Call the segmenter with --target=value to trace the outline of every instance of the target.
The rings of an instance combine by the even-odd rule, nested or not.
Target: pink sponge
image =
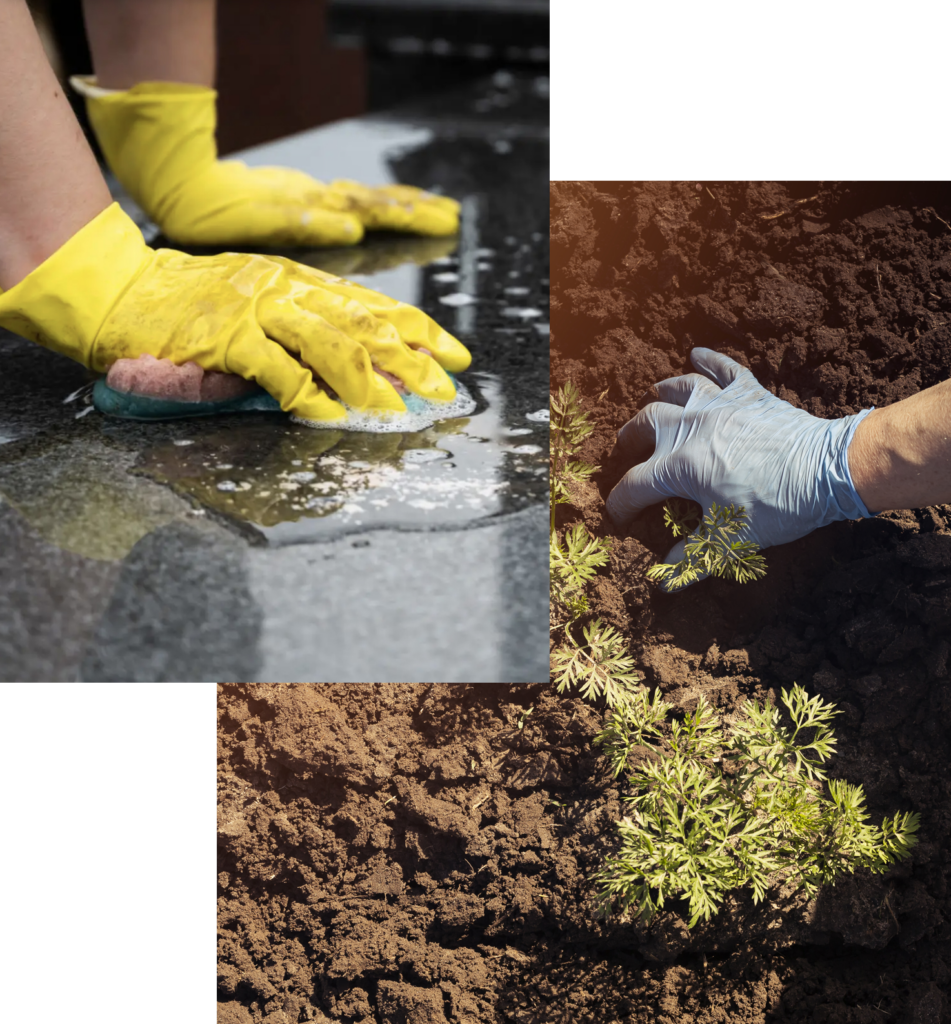
[[[217,402],[241,396],[255,390],[258,385],[237,375],[213,371],[206,371],[192,361],[177,365],[170,361],[144,354],[134,359],[126,358],[117,360],[108,371],[106,382],[109,387],[117,391],[180,402]],[[386,379],[401,395],[406,389],[398,377],[377,368],[377,373]],[[418,349],[425,354],[431,354],[425,349]]]
[[[194,362],[177,365],[168,360],[161,360],[146,354],[134,359],[118,359],[110,369],[107,376],[107,385],[118,391],[182,402],[211,402],[229,399],[254,391],[257,385],[236,375],[204,370]]]

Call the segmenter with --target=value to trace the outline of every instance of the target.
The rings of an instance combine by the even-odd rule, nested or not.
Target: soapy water
[[[476,402],[464,384],[451,375],[456,388],[456,396],[449,402],[436,402],[408,392],[401,395],[406,411],[362,412],[342,403],[347,411],[346,420],[312,421],[291,415],[291,420],[302,425],[317,429],[342,429],[353,432],[382,433],[413,433],[422,431],[440,421],[468,416],[476,409]]]

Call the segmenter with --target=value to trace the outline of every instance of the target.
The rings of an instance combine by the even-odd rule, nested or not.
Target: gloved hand
[[[70,81],[86,98],[88,115],[107,163],[122,185],[169,239],[182,244],[206,245],[317,246],[357,244],[366,228],[404,231],[431,236],[454,235],[458,228],[459,203],[403,184],[372,188],[349,181],[333,181],[329,186],[300,171],[277,167],[250,168],[238,161],[217,160],[215,90],[201,86],[162,82],[140,83],[127,90],[113,91],[97,88],[94,78],[77,76]]]
[[[634,457],[644,457],[653,447],[653,456],[629,471],[613,489],[607,500],[607,515],[618,527],[625,527],[639,510],[672,497],[692,498],[708,513],[712,504],[745,506],[749,521],[738,536],[765,548],[793,541],[832,521],[871,516],[854,487],[848,466],[847,451],[855,430],[871,409],[835,420],[820,419],[774,396],[756,381],[752,372],[726,356],[705,348],[694,348],[690,359],[700,372],[668,379],[655,385],[661,400],[645,407],[619,431],[618,443]],[[668,564],[682,559],[685,541],[681,540],[667,555]]]
[[[451,401],[456,389],[445,371],[463,371],[471,361],[469,351],[419,309],[282,257],[227,253],[210,257],[193,257],[173,250],[148,248],[133,221],[114,202],[11,290],[0,292],[0,325],[104,373],[117,359],[149,354],[181,364],[192,360],[204,369],[232,373],[256,381],[278,400],[284,410],[307,420],[342,421],[347,411],[315,383],[310,368],[347,403],[358,410],[404,411],[405,405],[391,384],[373,370],[375,366],[400,378],[411,392],[436,401]],[[427,348],[433,357],[415,350]]]

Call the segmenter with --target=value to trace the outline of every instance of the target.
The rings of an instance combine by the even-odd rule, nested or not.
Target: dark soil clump
[[[592,613],[622,629],[647,682],[684,709],[702,692],[724,713],[736,712],[746,698],[773,699],[795,681],[840,707],[833,775],[864,785],[873,819],[900,810],[920,811],[923,824],[913,858],[883,876],[856,875],[807,904],[795,896],[756,908],[740,900],[708,925],[686,935],[676,914],[661,915],[650,931],[627,928],[627,955],[644,963],[628,964],[599,953],[584,972],[585,986],[604,992],[602,1021],[714,1022],[938,1022],[950,1018],[951,944],[951,740],[951,505],[832,525],[795,543],[767,550],[768,574],[763,582],[740,585],[712,579],[668,597],[643,581],[644,567],[664,557],[673,541],[655,507],[616,542],[610,565],[591,590]],[[555,271],[552,298],[552,388],[573,380],[597,426],[582,455],[602,469],[560,514],[559,525],[581,520],[601,537],[604,499],[629,466],[614,450],[615,433],[650,399],[654,382],[691,370],[687,354],[695,345],[718,349],[747,366],[775,395],[826,419],[889,404],[951,377],[951,189],[942,183],[562,183],[550,187]],[[582,976],[552,965],[544,983],[568,994]]]

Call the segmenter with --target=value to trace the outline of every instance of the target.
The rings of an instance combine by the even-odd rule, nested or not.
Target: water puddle
[[[518,423],[506,416],[500,379],[489,372],[465,374],[480,401],[475,414],[410,434],[372,434],[310,429],[272,417],[244,417],[210,433],[205,430],[145,449],[134,470],[207,507],[257,526],[273,543],[294,542],[339,532],[383,526],[421,527],[459,524],[544,502],[547,490],[548,425],[523,415]]]

